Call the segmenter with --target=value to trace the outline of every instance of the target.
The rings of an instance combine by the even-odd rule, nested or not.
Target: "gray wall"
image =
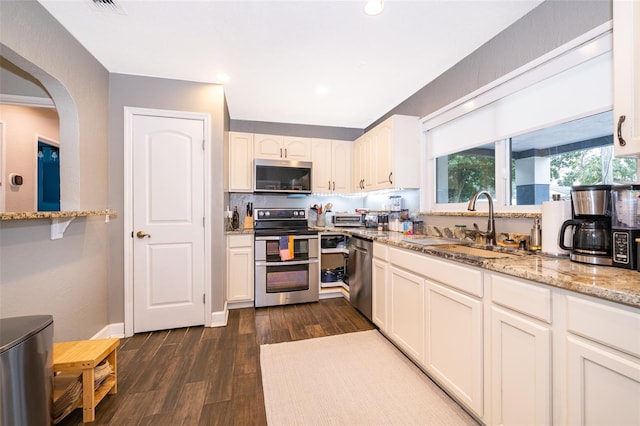
[[[230,125],[230,130],[240,132],[281,135],[288,136],[306,137],[352,141],[356,139],[364,133],[363,129],[309,125],[263,122],[240,120],[231,120]]]
[[[27,73],[2,57],[0,57],[0,93],[7,95],[16,95],[49,98],[49,95],[39,82],[31,75]]]
[[[124,207],[123,191],[124,185],[124,106],[182,111],[211,114],[212,168],[211,186],[212,194],[212,244],[211,257],[212,280],[212,312],[222,311],[225,297],[224,276],[218,272],[224,270],[223,199],[222,153],[223,147],[223,132],[228,123],[224,94],[222,86],[175,80],[117,74],[111,74],[110,79],[109,137],[110,189],[109,198],[111,207],[123,212]],[[124,297],[123,288],[124,278],[123,249],[125,230],[124,215],[120,215],[117,220],[111,222],[109,243],[111,255],[109,266],[109,319],[112,324],[124,321]]]
[[[612,19],[612,0],[546,0],[539,6],[506,29],[396,107],[370,125],[368,130],[391,115],[400,114],[423,117],[443,107],[547,53],[594,28]]]
[[[35,1],[0,1],[0,38],[2,56],[40,81],[56,104],[60,119],[60,138],[64,146],[62,155],[68,162],[62,164],[63,206],[67,209],[101,210],[108,206],[107,159],[108,72]],[[50,220],[0,221],[0,316],[5,317],[39,314],[52,314],[54,318],[54,337],[55,341],[85,339],[91,337],[108,324],[107,305],[107,266],[109,254],[108,237],[109,225],[104,223],[104,218],[76,218],[61,240],[50,241]]]

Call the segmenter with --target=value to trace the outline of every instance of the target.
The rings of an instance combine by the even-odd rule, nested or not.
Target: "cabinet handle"
[[[284,155],[285,153],[284,158],[286,158],[288,157],[287,153],[287,149],[285,147],[284,151]]]
[[[280,148],[280,157],[283,158],[283,150],[284,149]]]
[[[626,141],[624,139],[622,135],[622,125],[626,119],[626,115],[621,115],[619,118],[617,126],[617,135],[619,143],[620,146],[624,146],[626,145]]]
[[[335,191],[335,181],[333,181],[333,189],[331,190]]]
[[[328,181],[329,185],[328,183],[328,189],[330,192],[331,188],[331,181]]]
[[[392,171],[389,175],[389,178],[388,179],[390,184],[393,184],[393,180],[392,179],[393,172]]]

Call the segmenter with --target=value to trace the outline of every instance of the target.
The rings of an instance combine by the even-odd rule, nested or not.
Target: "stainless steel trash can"
[[[0,426],[27,425],[51,425],[52,392],[53,382],[53,319],[51,315],[38,315],[0,319]]]

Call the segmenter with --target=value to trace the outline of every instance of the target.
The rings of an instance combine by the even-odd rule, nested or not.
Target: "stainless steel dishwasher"
[[[356,237],[351,237],[349,244],[349,255],[347,265],[347,272],[351,305],[355,307],[366,317],[372,321],[372,276],[371,272],[372,264],[372,241]]]

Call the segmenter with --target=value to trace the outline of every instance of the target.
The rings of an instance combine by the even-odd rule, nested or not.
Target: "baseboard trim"
[[[97,339],[110,338],[125,338],[124,327],[124,323],[114,323],[106,326],[93,336],[92,335],[91,340]]]
[[[243,302],[236,302],[228,303],[228,310],[245,308],[254,307],[254,301],[245,301]]]
[[[224,307],[222,311],[212,312],[210,326],[213,327],[221,327],[227,325],[228,317],[228,305],[226,301]]]

